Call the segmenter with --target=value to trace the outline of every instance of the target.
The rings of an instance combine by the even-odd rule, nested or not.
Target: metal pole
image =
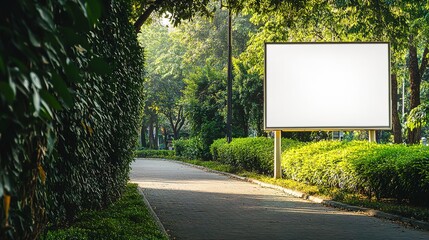
[[[402,86],[402,122],[404,122],[405,110],[405,79],[403,79]]]
[[[274,177],[275,179],[279,179],[282,178],[281,169],[281,131],[273,131],[275,132],[274,145]]]
[[[369,138],[369,142],[376,142],[376,131],[374,130],[369,130],[368,132]]]
[[[228,9],[228,69],[227,90],[227,141],[229,144],[232,140],[232,129],[231,125],[232,119],[232,27],[231,20],[232,18],[230,9]]]

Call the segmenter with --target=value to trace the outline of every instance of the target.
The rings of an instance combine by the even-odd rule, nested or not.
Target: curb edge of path
[[[163,225],[162,223],[156,214],[146,197],[144,193],[144,189],[139,186],[137,187],[140,195],[141,195],[146,206],[149,211],[149,212],[155,221],[155,222],[159,229],[167,238],[168,239],[170,239],[170,237]]]
[[[368,216],[394,221],[395,221],[418,228],[422,230],[429,231],[429,223],[393,214],[387,213],[381,211],[368,208],[355,206],[331,200],[325,200],[318,197],[313,196],[294,190],[271,184],[267,183],[254,179],[246,177],[239,176],[231,173],[223,172],[211,169],[205,167],[184,162],[175,160],[165,159],[160,159],[162,160],[175,162],[181,164],[200,169],[205,171],[219,174],[223,175],[239,180],[256,184],[262,187],[274,189],[281,191],[290,195],[317,203],[323,204],[324,205],[349,211],[365,213]]]

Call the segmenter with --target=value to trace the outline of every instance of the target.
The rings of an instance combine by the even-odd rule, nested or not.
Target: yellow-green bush
[[[369,196],[374,195],[378,198],[394,198],[398,200],[406,200],[412,203],[428,205],[429,201],[429,148],[422,146],[388,145],[371,143],[359,141],[353,142],[323,141],[315,143],[309,143],[298,148],[286,149],[282,156],[282,164],[284,176],[294,180],[311,184],[332,187],[338,187],[349,191],[363,193]]]

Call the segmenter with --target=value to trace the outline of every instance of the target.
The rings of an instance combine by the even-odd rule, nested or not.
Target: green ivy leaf
[[[67,107],[71,107],[73,104],[73,98],[70,92],[69,91],[67,86],[63,79],[56,73],[55,73],[52,75],[51,82],[53,85],[55,90],[62,99]]]
[[[51,131],[48,131],[47,134],[47,146],[48,154],[51,155],[51,154],[54,149],[56,142],[56,140],[54,134],[53,135]]]
[[[82,78],[80,74],[79,68],[76,65],[76,64],[70,61],[67,61],[67,63],[64,67],[65,73],[68,79],[72,82],[73,82],[77,83],[82,82]]]
[[[2,57],[1,55],[0,58],[0,69],[1,73],[5,73],[6,71],[6,69],[3,58]]]
[[[90,48],[87,37],[84,35],[78,33],[74,30],[70,28],[61,28],[61,32],[63,43],[70,47],[77,45],[81,45],[83,48],[88,49]]]
[[[36,37],[30,29],[31,28],[27,28],[27,30],[30,42],[34,47],[41,47],[41,43]]]
[[[41,103],[42,107],[40,113],[41,111],[41,116],[46,119],[52,120],[54,116],[54,115],[50,107],[45,101],[41,100]]]
[[[61,105],[55,97],[45,90],[42,90],[40,93],[41,96],[44,102],[45,102],[51,107],[56,110],[60,110],[62,109]]]
[[[15,100],[16,94],[16,88],[12,87],[11,84],[16,85],[12,82],[0,82],[0,95],[3,95],[8,102],[11,103]]]
[[[99,57],[94,57],[89,63],[89,69],[90,71],[101,75],[104,74],[109,74],[111,71],[110,67],[104,59]]]
[[[40,80],[36,73],[32,72],[30,72],[30,77],[34,86],[38,89],[41,89],[42,88]]]
[[[10,193],[12,188],[11,187],[9,176],[6,174],[4,174],[3,177],[3,187],[5,191]]]
[[[91,26],[95,26],[97,24],[98,20],[101,16],[102,10],[102,5],[100,1],[98,0],[87,0],[85,5],[88,18],[89,21]]]
[[[52,13],[45,8],[41,6],[38,6],[36,7],[39,14],[43,21],[40,24],[44,29],[50,31],[54,29],[54,25]]]
[[[83,32],[87,32],[89,29],[88,20],[86,16],[85,15],[86,13],[85,6],[82,6],[80,1],[78,2],[71,1],[67,1],[66,8],[67,8],[67,12],[72,16],[73,16],[74,24],[74,28],[78,29]]]
[[[40,107],[41,101],[40,97],[39,92],[37,89],[33,89],[34,91],[32,98],[33,100],[34,111],[35,111],[33,115],[35,116],[39,116],[38,115],[40,111]]]

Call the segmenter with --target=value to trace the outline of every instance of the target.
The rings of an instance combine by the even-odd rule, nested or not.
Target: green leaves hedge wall
[[[294,180],[312,185],[340,188],[355,193],[361,193],[370,197],[395,199],[399,201],[405,201],[415,205],[429,206],[429,147],[381,144],[376,144],[363,141],[342,142],[338,141],[324,141],[308,143],[301,143],[287,139],[282,139],[282,170],[285,178]],[[216,140],[211,146],[211,152],[213,160],[228,164],[236,168],[272,175],[273,169],[273,139],[259,137],[261,138],[235,138],[229,145],[224,138]],[[188,152],[186,145],[182,152]]]
[[[119,197],[126,184],[140,116],[142,99],[143,63],[141,51],[136,41],[136,35],[128,20],[130,3],[124,0],[110,1],[93,0],[31,1],[7,1],[8,7],[0,8],[0,158],[0,239],[34,239],[42,232],[48,221],[52,224],[64,223],[75,218],[77,212],[83,208],[101,208]]]
[[[317,185],[342,188],[352,192],[358,192],[379,198],[393,198],[399,201],[405,200],[413,204],[428,206],[429,200],[429,148],[424,146],[415,146],[376,144],[365,142],[350,142],[323,141],[315,143],[310,143],[304,146],[284,151],[282,157],[282,164],[284,175],[288,178],[302,182]]]

